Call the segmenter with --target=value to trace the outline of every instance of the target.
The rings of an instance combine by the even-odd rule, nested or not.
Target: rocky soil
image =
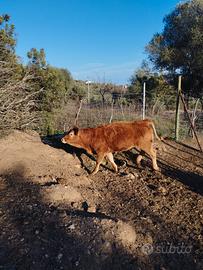
[[[19,269],[91,269],[159,269],[163,270],[174,269],[203,269],[203,154],[191,147],[166,140],[164,144],[157,145],[158,149],[158,162],[162,172],[154,172],[151,168],[151,162],[147,157],[143,161],[143,169],[137,169],[134,163],[136,152],[132,151],[115,155],[116,162],[119,166],[119,173],[115,174],[108,163],[103,165],[99,172],[94,176],[89,176],[88,172],[94,167],[94,159],[81,151],[76,151],[76,155],[72,155],[75,149],[61,145],[57,137],[41,138],[37,133],[33,132],[24,133],[15,131],[0,141],[0,269],[14,270]]]

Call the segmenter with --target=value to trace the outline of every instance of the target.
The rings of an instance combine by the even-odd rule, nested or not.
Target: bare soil
[[[15,131],[0,141],[0,269],[14,270],[19,269],[106,269],[159,269],[163,270],[172,269],[203,269],[203,155],[196,149],[167,140],[163,145],[158,145],[158,163],[161,168],[161,173],[152,171],[151,162],[147,157],[143,161],[143,169],[136,168],[134,161],[137,152],[131,151],[115,155],[116,162],[119,166],[119,174],[114,174],[109,164],[104,164],[96,176],[89,176],[88,172],[94,167],[94,160],[81,151],[76,151],[76,156],[72,155],[75,149],[62,145],[57,136],[41,139],[37,133],[33,132],[25,133]]]

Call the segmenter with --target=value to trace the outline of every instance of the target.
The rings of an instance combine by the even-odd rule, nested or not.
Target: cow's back
[[[101,132],[101,140],[100,138],[101,144],[103,140],[103,145],[108,147],[108,149],[114,152],[127,150],[132,148],[135,147],[142,148],[143,144],[145,144],[151,141],[152,139],[152,130],[150,125],[150,121],[145,121],[123,122],[117,122],[101,127],[101,129],[100,134]]]

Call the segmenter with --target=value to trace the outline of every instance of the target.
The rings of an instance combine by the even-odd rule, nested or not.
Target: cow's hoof
[[[93,176],[98,172],[93,171],[88,175]]]
[[[137,164],[137,168],[140,169],[144,168],[142,166]]]

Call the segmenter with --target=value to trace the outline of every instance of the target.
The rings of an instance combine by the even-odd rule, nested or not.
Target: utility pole
[[[86,82],[87,86],[87,101],[89,105],[90,102],[90,87],[91,81],[87,80]]]
[[[88,99],[88,105],[90,101],[90,97],[89,93],[90,95],[89,90],[89,80],[87,86],[88,84],[88,96],[87,101]]]
[[[143,87],[143,104],[142,117],[143,121],[145,118],[145,106],[146,100],[145,102],[146,90],[146,83],[144,80]]]

